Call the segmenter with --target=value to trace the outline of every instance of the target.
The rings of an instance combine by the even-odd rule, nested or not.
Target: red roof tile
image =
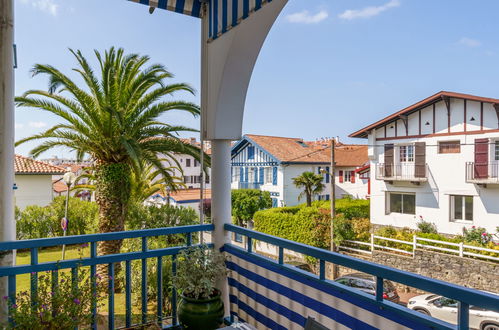
[[[172,192],[170,195],[171,199],[172,198],[177,202],[194,200],[199,201],[200,199],[200,189],[181,189],[176,192]],[[204,199],[211,199],[211,189],[205,189],[204,192]]]
[[[299,138],[293,138],[257,135],[244,135],[282,162],[289,163],[309,163],[326,164],[331,162],[330,141],[320,142],[309,142]],[[335,149],[335,161],[337,166],[360,166],[368,161],[367,149],[367,145],[349,145],[338,143]]]
[[[349,135],[349,137],[366,138],[369,131],[373,129],[388,123],[395,120],[401,115],[408,114],[412,112],[437,102],[443,98],[441,97],[448,97],[455,98],[464,99],[481,102],[492,103],[499,103],[499,99],[489,98],[483,97],[467,94],[445,91],[441,91],[412,105],[401,110],[380,120],[357,131]]]
[[[51,165],[47,163],[18,155],[15,155],[15,163],[14,161],[15,174],[45,174],[50,175],[63,174],[67,171],[65,169],[57,166]]]

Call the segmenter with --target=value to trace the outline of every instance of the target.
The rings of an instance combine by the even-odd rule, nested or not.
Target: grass
[[[58,261],[62,259],[62,247],[56,247],[52,248],[47,248],[39,251],[38,262],[41,263]],[[124,325],[125,313],[126,313],[125,304],[125,293],[115,293],[115,313],[117,326]],[[89,247],[71,246],[66,247],[65,260],[85,258],[90,256]],[[30,290],[30,273],[16,276],[17,292],[28,291]],[[17,253],[16,260],[17,265],[29,265],[31,261],[30,252],[28,251],[22,251]],[[141,307],[140,303],[135,303],[132,298],[132,318],[134,322],[139,322],[141,315]],[[98,311],[101,317],[101,319],[107,319],[108,311],[108,297],[107,294],[101,302],[101,306]],[[156,312],[156,301],[150,301],[148,305],[148,320],[153,320]],[[99,323],[107,322],[102,320],[101,320]],[[70,270],[62,270],[66,272]]]

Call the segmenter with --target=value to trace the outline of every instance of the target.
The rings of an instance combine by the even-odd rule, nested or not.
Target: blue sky
[[[349,139],[347,135],[389,114],[441,90],[447,90],[499,98],[499,24],[496,18],[499,2],[494,0],[469,1],[459,0],[290,0],[269,35],[256,65],[247,96],[243,133],[310,138],[338,136],[345,142],[365,143],[365,140]],[[123,0],[16,0],[16,39],[19,67],[16,71],[16,95],[28,89],[46,89],[47,81],[42,77],[31,78],[29,71],[34,63],[51,64],[67,72],[75,65],[67,47],[81,49],[91,59],[93,49],[104,50],[112,46],[124,47],[126,51],[151,55],[153,62],[163,63],[175,76],[172,82],[188,82],[199,90],[199,63],[200,25],[197,19],[159,10],[151,16],[145,6]],[[16,113],[16,138],[34,134],[57,123],[57,118],[31,109],[18,109]],[[198,120],[184,114],[169,114],[164,120],[197,128]],[[16,152],[27,155],[34,143],[17,147]],[[199,102],[199,96],[182,95],[184,99]],[[68,154],[63,150],[57,150],[44,156]]]

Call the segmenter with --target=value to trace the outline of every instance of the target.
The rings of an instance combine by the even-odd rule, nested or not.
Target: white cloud
[[[324,20],[328,17],[328,15],[327,11],[323,10],[314,15],[311,14],[306,10],[299,12],[286,16],[286,18],[289,22],[293,23],[297,23],[312,24],[318,23]]]
[[[35,128],[42,128],[48,125],[47,124],[47,123],[40,121],[36,122],[29,122],[29,126]]]
[[[477,47],[481,46],[481,42],[479,40],[473,39],[466,37],[462,37],[458,42],[458,44],[468,47]]]
[[[24,126],[24,124],[19,123],[15,123],[15,129],[22,129]]]
[[[31,4],[32,7],[43,12],[44,12],[53,16],[57,16],[59,7],[59,3],[58,5],[55,0],[19,0],[24,4]]]
[[[359,18],[369,18],[378,15],[383,12],[391,8],[394,8],[400,6],[400,0],[390,0],[390,1],[380,6],[371,6],[360,9],[349,9],[337,16],[341,19],[347,20],[351,20]]]

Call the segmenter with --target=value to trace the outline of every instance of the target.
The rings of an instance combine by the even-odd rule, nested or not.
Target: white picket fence
[[[415,256],[414,255],[417,248],[440,251],[441,252],[455,254],[461,257],[470,257],[481,258],[499,262],[499,257],[476,253],[478,251],[494,253],[499,255],[499,250],[496,250],[473,246],[464,244],[463,242],[457,243],[424,238],[413,235],[413,242],[384,237],[371,234],[370,242],[353,241],[345,240],[339,248],[341,250],[365,254],[372,254],[373,251],[378,250],[391,251],[403,254]],[[378,244],[383,241],[398,243],[409,246],[407,250]],[[432,245],[427,243],[433,243],[445,246],[444,247]]]

